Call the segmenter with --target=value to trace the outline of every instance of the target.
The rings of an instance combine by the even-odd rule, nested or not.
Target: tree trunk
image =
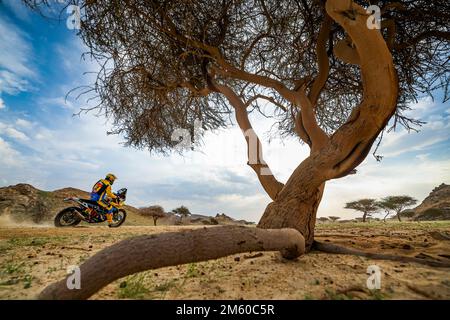
[[[363,215],[362,220],[363,218],[362,222],[366,222],[367,212],[364,212]]]
[[[153,218],[154,224],[155,227],[156,225],[157,219],[155,218]]]
[[[314,161],[310,156],[299,165],[277,196],[276,199],[267,206],[263,215],[258,224],[258,228],[293,228],[297,230],[304,236],[306,252],[310,250],[314,240],[314,231],[316,220],[316,213],[321,200],[325,184],[324,180],[318,169],[316,164],[314,167]]]
[[[386,212],[388,213],[384,216],[383,221],[386,222],[386,219],[389,214],[389,212]]]
[[[397,217],[399,222],[401,222],[400,213],[401,212],[397,212]]]

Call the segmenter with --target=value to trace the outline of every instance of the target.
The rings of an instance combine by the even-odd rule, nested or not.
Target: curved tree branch
[[[297,114],[298,115],[292,115],[292,116],[295,120],[294,129],[297,134],[301,139],[304,142],[311,148],[312,147],[312,143],[310,138],[307,133],[304,127],[303,122],[301,111],[299,110]]]
[[[331,17],[326,13],[319,33],[316,45],[316,51],[318,66],[318,74],[313,83],[310,91],[308,96],[314,106],[316,106],[318,98],[325,84],[329,74],[329,64],[326,46],[330,33],[332,21]]]
[[[276,101],[276,99],[272,97],[267,96],[262,94],[257,94],[255,95],[246,101],[245,106],[246,107],[250,106],[252,103],[258,99],[262,99],[267,101],[271,103],[277,107],[283,110],[283,111],[287,111],[286,107],[280,103]]]
[[[334,159],[335,162],[329,176],[330,179],[340,177],[346,172],[350,172],[362,161],[378,135],[382,130],[396,110],[398,91],[398,83],[391,54],[379,30],[366,28],[366,23],[368,15],[362,7],[347,0],[327,0],[326,8],[329,15],[344,28],[352,42],[353,51],[357,54],[361,71],[364,91],[363,100],[352,114],[350,120],[336,131],[331,138],[330,148],[340,155]],[[346,165],[342,165],[345,161]]]
[[[67,285],[67,278],[53,284],[44,289],[37,298],[46,300],[53,299],[87,299],[106,285],[122,277],[147,270],[169,266],[209,260],[218,258],[233,254],[254,251],[280,251],[285,258],[293,259],[303,254],[305,250],[304,237],[294,229],[263,229],[233,226],[222,226],[167,233],[134,237],[119,242],[102,250],[86,261],[80,266],[81,284],[81,289],[68,290]]]
[[[314,152],[321,149],[329,140],[328,136],[318,124],[315,115],[315,110],[314,106],[311,101],[306,95],[304,85],[297,90],[297,104],[301,106],[301,117],[303,128],[307,134],[311,143],[311,151]]]
[[[295,119],[295,130],[302,140],[310,146],[310,148],[321,148],[328,139],[324,131],[318,126],[314,111],[317,106],[317,100],[325,84],[329,74],[329,64],[326,45],[330,32],[332,20],[329,15],[325,12],[325,16],[320,30],[316,45],[316,51],[318,66],[318,74],[311,87],[308,97],[309,101],[307,106],[302,105],[302,109],[305,109],[302,116],[302,112],[298,112]],[[300,85],[297,90],[300,94],[304,94],[304,89],[303,85]]]
[[[245,104],[243,102],[230,87],[214,82],[216,81],[211,80],[212,86],[226,97],[235,110],[236,118],[237,122],[245,137],[247,145],[248,164],[255,172],[261,184],[268,195],[269,195],[273,201],[284,185],[275,178],[269,167],[263,158],[262,146],[259,138],[254,131],[250,122]]]

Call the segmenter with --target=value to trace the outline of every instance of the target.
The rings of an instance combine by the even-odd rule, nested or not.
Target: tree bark
[[[314,163],[316,157],[310,156],[299,165],[278,195],[276,199],[267,206],[263,215],[258,225],[259,228],[285,228],[288,226],[297,230],[304,236],[306,252],[309,251],[314,240],[314,230],[317,210],[321,200],[325,184],[325,180],[318,165]]]
[[[356,108],[346,123],[340,128],[328,139],[323,139],[318,148],[312,148],[310,157],[301,163],[274,200],[266,209],[258,225],[262,228],[270,228],[289,227],[294,228],[301,232],[305,238],[307,251],[309,251],[313,242],[316,212],[322,196],[325,181],[344,176],[350,172],[364,160],[377,136],[395,111],[398,93],[398,83],[391,55],[381,33],[377,30],[371,30],[367,28],[366,23],[368,16],[364,9],[350,0],[327,0],[326,5],[326,10],[329,16],[343,27],[348,35],[348,41],[352,42],[352,54],[358,57],[356,63],[360,65],[364,89],[363,101]],[[309,107],[308,103],[301,101],[302,108]],[[364,213],[363,219],[364,223],[368,213]],[[310,115],[312,121],[315,115]]]
[[[366,222],[367,212],[364,212],[363,215],[362,220],[363,218],[362,222]]]
[[[162,267],[215,259],[237,253],[256,251],[280,251],[283,257],[290,259],[296,258],[305,252],[305,246],[304,239],[298,231],[291,229],[264,230],[256,228],[233,226],[220,226],[175,232],[141,236],[127,239],[106,248],[96,254],[80,266],[81,284],[81,289],[67,289],[67,278],[53,284],[44,289],[38,298],[46,300],[51,299],[86,299],[105,286],[115,280],[131,274]]]
[[[399,222],[401,222],[400,213],[401,212],[397,212],[397,217]]]

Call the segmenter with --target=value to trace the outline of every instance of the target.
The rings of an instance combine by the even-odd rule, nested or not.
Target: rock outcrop
[[[423,201],[420,205],[413,209],[415,213],[414,218],[416,220],[450,220],[450,185],[443,183],[442,184],[432,190],[432,191]]]

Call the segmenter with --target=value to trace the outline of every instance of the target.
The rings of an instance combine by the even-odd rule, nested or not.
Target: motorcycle
[[[70,227],[78,225],[82,221],[89,223],[101,223],[107,221],[106,210],[95,201],[74,197],[64,198],[64,202],[75,202],[78,206],[69,207],[64,209],[57,214],[54,220],[55,227]],[[123,188],[114,193],[118,198],[109,201],[113,208],[112,217],[113,222],[109,227],[118,227],[124,223],[127,215],[126,211],[121,208],[124,204],[126,197],[127,189]]]

